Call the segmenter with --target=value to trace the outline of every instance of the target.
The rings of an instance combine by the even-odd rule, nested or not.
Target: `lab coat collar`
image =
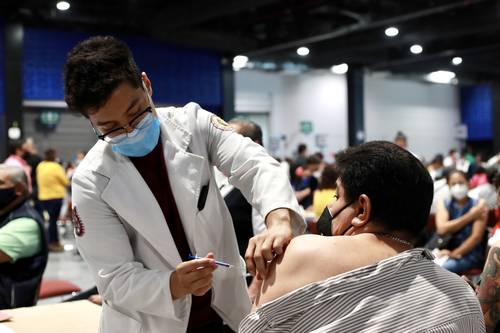
[[[162,126],[162,137],[164,141],[169,141],[175,145],[181,150],[186,151],[188,148],[191,141],[191,134],[188,129],[187,122],[188,120],[186,114],[172,108],[174,111],[168,112],[168,108],[160,108],[156,110]]]

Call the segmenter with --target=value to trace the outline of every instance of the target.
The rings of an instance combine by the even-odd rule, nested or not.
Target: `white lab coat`
[[[170,275],[181,260],[161,209],[144,180],[128,158],[113,152],[109,144],[99,140],[78,167],[72,180],[74,209],[82,230],[76,238],[79,251],[90,267],[104,301],[99,332],[113,333],[134,332],[185,332],[190,311],[191,295],[173,301],[170,292]],[[182,108],[158,109],[165,160],[172,190],[191,250],[200,256],[213,251],[216,258],[229,263],[242,264],[243,259],[239,255],[231,217],[215,183],[212,166],[216,166],[229,177],[231,184],[237,186],[263,217],[276,208],[284,207],[292,210],[292,226],[295,235],[302,233],[304,226],[296,199],[286,175],[282,172],[278,163],[268,155],[262,147],[232,131],[214,125],[212,114],[203,110],[194,102]],[[214,273],[212,307],[233,330],[237,330],[238,323],[251,311],[244,276],[241,270],[220,267]],[[198,211],[197,205],[201,187],[209,183],[208,195],[204,209]]]

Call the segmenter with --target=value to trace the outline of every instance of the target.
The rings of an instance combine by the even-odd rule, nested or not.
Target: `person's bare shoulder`
[[[267,276],[262,285],[261,290],[255,301],[255,306],[257,308],[286,294],[310,283],[323,280],[338,274],[336,267],[339,263],[338,259],[341,257],[335,249],[343,242],[342,237],[325,237],[317,235],[303,235],[294,238],[287,247],[285,253],[277,258],[272,262]]]

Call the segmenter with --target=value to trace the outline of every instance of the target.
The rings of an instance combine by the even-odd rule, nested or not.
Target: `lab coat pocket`
[[[207,185],[203,186],[206,192],[199,194],[206,198],[201,197],[200,199],[204,201],[204,205],[200,205],[201,210],[198,211],[197,216],[198,221],[195,234],[198,239],[197,244],[203,244],[211,247],[210,251],[215,251],[214,245],[218,245],[223,232],[224,221],[223,221],[220,207],[221,203],[224,204],[224,202],[221,198],[217,188],[215,182],[211,181]],[[208,240],[211,244],[205,244]]]
[[[119,332],[138,333],[141,331],[142,323],[133,318],[126,315],[112,308],[108,304],[103,304],[101,318],[101,332],[105,333],[114,332]]]

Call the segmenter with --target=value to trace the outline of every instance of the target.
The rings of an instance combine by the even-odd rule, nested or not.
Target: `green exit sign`
[[[307,135],[313,132],[313,125],[311,121],[301,121],[300,124],[300,132]]]

